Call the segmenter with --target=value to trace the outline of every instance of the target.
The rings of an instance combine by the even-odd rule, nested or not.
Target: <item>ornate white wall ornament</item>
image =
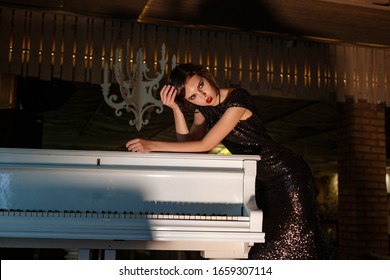
[[[165,52],[165,46],[163,43],[161,50],[161,58],[159,61],[160,71],[156,73],[156,78],[150,78],[148,75],[149,70],[144,59],[144,54],[142,48],[137,51],[135,60],[131,68],[129,59],[122,59],[119,57],[128,57],[129,52],[125,55],[120,55],[120,50],[117,48],[113,68],[114,74],[119,86],[121,98],[114,94],[110,94],[111,83],[109,83],[109,68],[108,63],[105,63],[103,84],[101,84],[102,90],[106,103],[111,107],[115,109],[115,113],[118,117],[122,115],[122,109],[133,114],[134,118],[129,120],[129,124],[136,126],[137,131],[141,130],[142,126],[148,124],[150,115],[145,113],[150,111],[155,107],[155,111],[160,114],[163,110],[163,103],[154,96],[153,91],[158,89],[160,85],[159,83],[165,74],[165,67],[167,62]],[[172,69],[176,64],[176,58],[174,54],[172,57]]]

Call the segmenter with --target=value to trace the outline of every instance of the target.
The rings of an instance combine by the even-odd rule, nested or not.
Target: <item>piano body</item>
[[[171,153],[136,153],[122,152],[0,148],[0,248],[63,248],[78,249],[80,259],[89,257],[89,250],[94,249],[104,250],[106,258],[115,258],[115,249],[200,251],[203,258],[247,258],[250,247],[255,243],[265,242],[262,230],[262,211],[255,206],[255,181],[257,156]]]

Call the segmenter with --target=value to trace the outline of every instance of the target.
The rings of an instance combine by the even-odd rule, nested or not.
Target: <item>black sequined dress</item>
[[[209,128],[213,127],[223,114],[230,107],[243,107],[248,109],[253,113],[247,120],[239,122],[236,126],[222,142],[232,154],[253,154],[260,155],[261,159],[258,163],[256,185],[256,201],[258,206],[263,212],[263,230],[265,234],[265,243],[256,244],[250,249],[249,259],[324,259],[326,255],[322,240],[311,172],[304,160],[298,155],[273,140],[268,134],[257,112],[256,106],[248,92],[243,89],[233,89],[220,105],[201,107],[196,108],[204,115]]]

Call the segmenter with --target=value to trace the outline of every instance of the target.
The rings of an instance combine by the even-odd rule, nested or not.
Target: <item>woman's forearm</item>
[[[152,143],[150,143],[150,150],[156,152],[182,152],[195,153],[208,152],[215,147],[213,146],[215,145],[209,145],[200,139],[199,141],[192,141],[174,142],[152,141]]]
[[[188,127],[187,122],[184,115],[179,108],[175,110],[173,110],[174,119],[175,123],[175,129],[178,141],[187,141],[191,140],[190,135],[190,133]]]

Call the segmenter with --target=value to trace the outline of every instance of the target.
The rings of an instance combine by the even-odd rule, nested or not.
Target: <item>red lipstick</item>
[[[206,97],[206,103],[210,104],[213,100],[213,98],[212,97],[208,97],[207,99]]]

